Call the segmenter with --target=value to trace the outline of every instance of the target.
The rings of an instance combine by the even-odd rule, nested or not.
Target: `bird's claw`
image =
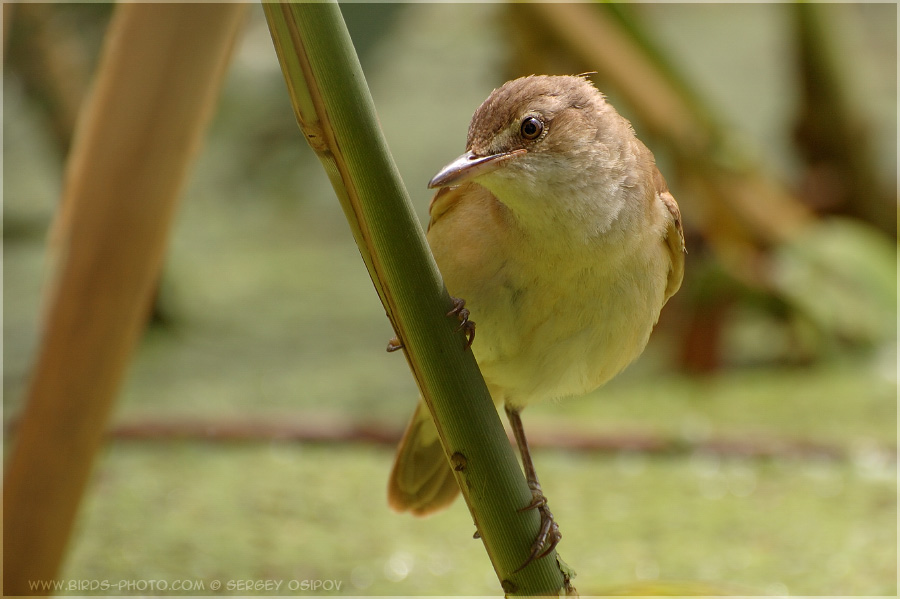
[[[535,485],[532,489],[532,502],[518,511],[522,512],[536,508],[540,512],[541,522],[540,530],[532,545],[529,555],[524,562],[514,573],[519,572],[535,560],[543,558],[553,551],[560,541],[562,537],[559,527],[548,507],[548,503],[539,486]]]
[[[465,300],[460,298],[451,297],[453,308],[447,314],[448,317],[457,317],[460,323],[456,331],[464,330],[466,337],[466,342],[463,349],[468,349],[471,347],[475,337],[475,322],[469,320],[470,312],[465,306]]]
[[[469,310],[465,308],[465,300],[460,298],[451,297],[453,306],[446,316],[451,317],[456,317],[459,321],[459,325],[456,329],[457,332],[463,330],[466,336],[466,341],[464,345],[464,350],[469,349],[474,341],[475,333],[475,322],[469,319],[470,314]],[[390,339],[386,348],[386,352],[394,352],[404,348],[404,344],[400,340],[398,336]]]

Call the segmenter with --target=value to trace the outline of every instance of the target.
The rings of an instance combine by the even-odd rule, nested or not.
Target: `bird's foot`
[[[458,331],[463,330],[467,339],[463,349],[469,349],[474,341],[475,335],[475,322],[468,319],[470,314],[468,309],[465,308],[465,300],[460,298],[451,297],[453,308],[447,314],[448,317],[456,316],[460,323],[456,330]]]
[[[559,527],[549,509],[547,500],[543,493],[539,484],[535,483],[529,483],[532,493],[532,500],[530,504],[520,509],[520,512],[537,509],[541,518],[541,525],[538,535],[532,545],[530,553],[526,560],[515,572],[519,572],[532,562],[544,557],[553,551],[560,541],[562,537]]]
[[[466,342],[463,349],[469,349],[474,341],[475,333],[475,322],[469,319],[470,314],[469,310],[465,308],[465,300],[460,298],[451,297],[453,305],[452,309],[446,314],[449,317],[456,317],[460,323],[456,331],[464,330],[466,337]],[[403,344],[397,336],[389,340],[386,350],[388,352],[394,352],[404,348]]]

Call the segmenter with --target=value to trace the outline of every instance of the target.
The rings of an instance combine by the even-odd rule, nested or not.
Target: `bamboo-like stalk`
[[[66,173],[61,210],[56,223],[59,263],[47,293],[45,329],[14,448],[6,467],[4,483],[4,595],[41,593],[30,585],[56,579],[94,457],[101,445],[114,398],[146,320],[163,261],[167,239],[177,199],[212,112],[246,6],[235,4],[122,4],[111,22],[92,95],[81,116]]]
[[[896,239],[897,235],[897,208],[893,192],[885,188],[876,169],[870,128],[854,105],[847,68],[851,68],[835,20],[839,18],[838,6],[820,6],[815,3],[796,3],[791,8],[799,68],[800,92],[800,110],[795,131],[797,146],[806,163],[805,181],[800,190],[812,206],[821,212],[849,214],[871,224]]]
[[[518,572],[539,529],[537,511],[518,512],[532,497],[471,352],[463,351],[463,336],[445,315],[452,305],[379,128],[368,88],[337,3],[264,3],[265,12],[300,127],[328,173],[349,222],[372,279],[388,315],[405,348],[406,358],[435,420],[442,441],[486,549],[506,594],[558,594],[567,582],[554,553]]]

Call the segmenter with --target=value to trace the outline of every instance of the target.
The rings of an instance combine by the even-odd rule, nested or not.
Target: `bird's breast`
[[[663,259],[619,244],[591,243],[573,245],[563,240],[533,239],[496,220],[486,219],[477,205],[462,204],[433,224],[428,238],[450,294],[465,299],[478,331],[473,350],[495,401],[523,406],[534,402],[588,392],[605,383],[631,362],[643,349],[662,306],[666,271],[661,263],[655,275],[644,277],[635,275]]]

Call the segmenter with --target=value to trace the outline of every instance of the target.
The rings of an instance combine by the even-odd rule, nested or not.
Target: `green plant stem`
[[[336,2],[318,3],[263,3],[265,12],[300,127],[328,173],[385,310],[405,348],[406,358],[435,420],[445,450],[504,591],[510,594],[558,594],[567,582],[554,553],[513,574],[524,561],[540,527],[537,511],[518,512],[532,497],[471,352],[463,350],[464,340],[454,321],[445,316],[452,305],[379,128],[372,101],[355,51]]]

